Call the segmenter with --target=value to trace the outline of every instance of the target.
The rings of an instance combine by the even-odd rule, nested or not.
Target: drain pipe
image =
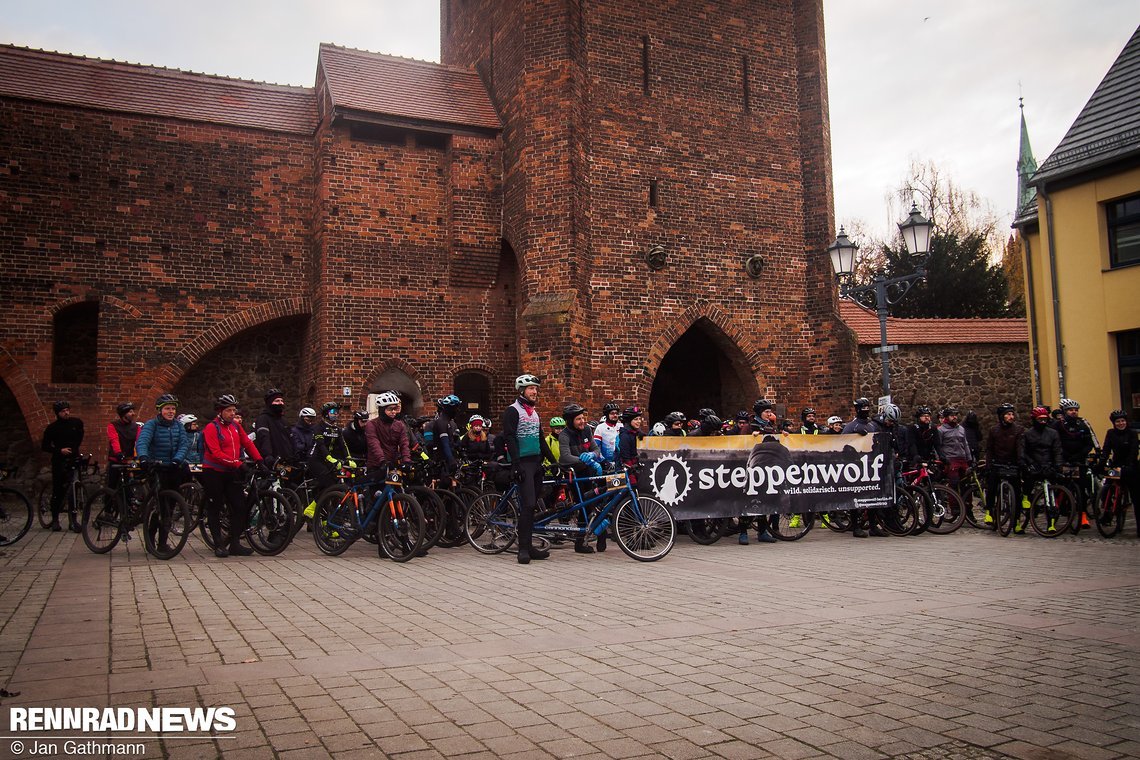
[[[1048,255],[1052,293],[1053,314],[1055,338],[1055,347],[1057,359],[1058,391],[1059,397],[1063,398],[1067,396],[1065,379],[1065,365],[1060,314],[1060,302],[1058,290],[1058,282],[1056,262],[1056,241],[1054,236],[1053,213],[1051,197],[1047,191],[1044,182],[1039,187],[1039,193],[1045,198],[1046,219],[1048,239]]]
[[[1024,256],[1027,285],[1026,291],[1027,297],[1028,318],[1032,348],[1031,361],[1033,377],[1033,388],[1035,405],[1041,405],[1042,397],[1040,373],[1038,331],[1036,322],[1037,308],[1034,290],[1034,284],[1031,243],[1028,236],[1023,236],[1022,241],[1025,248]]]

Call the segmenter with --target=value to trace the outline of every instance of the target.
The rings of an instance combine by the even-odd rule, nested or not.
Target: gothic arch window
[[[53,318],[52,367],[52,383],[57,384],[79,383],[84,384],[95,384],[97,379],[99,305],[98,301],[85,301],[65,307],[56,312]]]

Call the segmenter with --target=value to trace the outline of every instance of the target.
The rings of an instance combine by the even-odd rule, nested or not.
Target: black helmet
[[[1015,408],[1013,404],[1006,402],[999,405],[995,410],[995,414],[1000,418],[1007,412],[1015,412]]]
[[[564,406],[562,415],[568,424],[573,422],[574,418],[580,415],[585,414],[587,410],[584,407],[577,403],[572,402]]]
[[[271,388],[266,391],[264,398],[265,404],[270,404],[277,399],[283,399],[283,395],[282,391],[276,388]]]
[[[1110,422],[1115,423],[1116,420],[1121,419],[1128,419],[1127,415],[1125,411],[1121,409],[1116,409],[1111,412],[1109,416]]]
[[[321,416],[327,416],[331,412],[339,410],[340,405],[335,402],[327,402],[321,406]]]
[[[801,410],[801,420],[806,422],[807,415],[816,415],[816,410],[811,407],[806,407]]]
[[[219,410],[229,407],[238,407],[238,402],[236,397],[231,394],[225,394],[218,397],[215,402],[215,408]]]
[[[69,409],[71,404],[67,401],[60,400],[53,403],[53,410],[55,414],[58,414],[65,409]]]
[[[753,408],[754,413],[758,415],[766,410],[770,410],[774,408],[774,404],[766,399],[761,398],[754,403]]]
[[[716,412],[710,408],[703,408],[699,410],[697,417],[702,420],[707,418],[716,416]]]
[[[641,407],[635,405],[625,408],[621,413],[620,418],[623,422],[628,424],[633,419],[644,415],[644,413]]]
[[[750,420],[750,416],[747,410],[742,409],[737,412],[735,416],[735,420],[739,422],[746,422]]]
[[[718,432],[722,426],[722,421],[717,415],[710,415],[700,420],[700,430],[706,435]]]
[[[119,404],[116,408],[117,415],[121,417],[135,409],[135,405],[131,402],[125,402]]]
[[[675,411],[667,414],[664,421],[668,426],[679,422],[684,424],[687,420],[686,416],[681,411]]]
[[[856,411],[866,411],[871,409],[871,403],[869,399],[865,397],[861,397],[854,400],[853,406]]]
[[[931,415],[932,413],[930,407],[923,405],[917,407],[914,411],[914,416],[916,419],[924,415]]]
[[[353,420],[357,422],[366,422],[368,419],[368,415],[367,411],[363,410],[357,410],[353,415]]]
[[[959,411],[957,407],[951,406],[947,406],[941,410],[941,416],[944,418],[948,417],[952,415],[959,415]]]
[[[607,415],[611,412],[615,411],[619,411],[620,407],[616,402],[610,401],[605,404],[602,409],[602,414],[603,416]]]
[[[180,403],[175,395],[170,393],[166,393],[161,395],[156,399],[155,406],[156,409],[160,409],[164,406],[169,405],[174,405],[176,408]]]

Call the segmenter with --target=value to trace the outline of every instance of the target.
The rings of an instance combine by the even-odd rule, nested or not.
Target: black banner
[[[687,437],[654,436],[643,439],[638,445],[643,468],[639,488],[667,505],[676,519],[688,519],[847,510],[885,507],[891,502],[894,477],[889,435],[878,433],[869,435],[790,435]]]

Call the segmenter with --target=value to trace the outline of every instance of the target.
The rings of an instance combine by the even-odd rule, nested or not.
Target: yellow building
[[[1034,370],[1034,393],[1037,403],[1056,407],[1061,397],[1075,398],[1099,437],[1109,426],[1108,413],[1119,407],[1128,412],[1132,427],[1140,427],[1140,29],[1136,30],[1054,152],[1037,168],[1033,162],[1023,115],[1019,172],[1019,211],[1013,224],[1021,238],[1025,261],[1026,302],[1030,331],[1030,355]]]

